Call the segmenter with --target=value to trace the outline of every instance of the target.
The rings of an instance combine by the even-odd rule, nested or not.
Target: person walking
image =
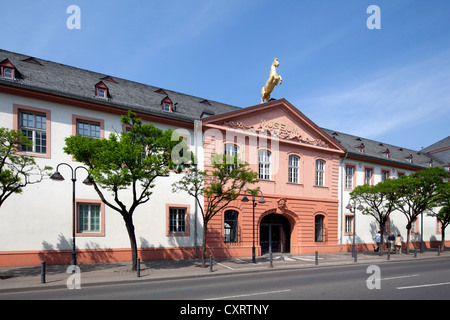
[[[393,252],[395,240],[396,238],[394,234],[395,233],[391,233],[388,237],[389,251],[391,253]]]
[[[376,235],[375,233],[374,239],[376,243],[376,249],[375,247],[374,251],[377,252],[380,250],[381,234],[379,230]]]
[[[395,242],[396,254],[401,254],[402,244],[402,238],[400,234],[398,234],[395,239]]]

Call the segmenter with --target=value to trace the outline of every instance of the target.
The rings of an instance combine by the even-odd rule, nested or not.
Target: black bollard
[[[273,268],[273,255],[271,250],[270,253],[270,268]]]
[[[440,256],[441,250],[441,246],[438,246],[438,256]]]
[[[354,262],[357,262],[357,253],[358,253],[356,249],[355,248],[354,255]]]
[[[318,251],[315,251],[315,265],[318,265]]]
[[[46,265],[45,261],[42,261],[41,264],[41,283],[44,284],[46,283]]]
[[[140,275],[140,258],[137,258],[137,276],[139,279]]]

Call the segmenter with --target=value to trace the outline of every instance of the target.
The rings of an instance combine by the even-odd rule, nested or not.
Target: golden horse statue
[[[273,63],[272,64],[269,78],[264,86],[261,91],[261,103],[264,103],[264,101],[269,102],[270,98],[270,96],[276,85],[280,84],[281,86],[282,81],[282,77],[278,75],[276,69],[279,65],[278,58],[275,58]]]

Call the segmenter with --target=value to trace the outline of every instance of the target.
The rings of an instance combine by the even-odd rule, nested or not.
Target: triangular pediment
[[[207,118],[202,120],[204,126],[222,127],[224,129],[241,130],[251,134],[257,134],[262,133],[279,138],[280,142],[300,143],[310,146],[329,149],[332,149],[338,152],[344,152],[345,149],[336,141],[327,134],[319,127],[285,99],[282,99],[262,104]]]

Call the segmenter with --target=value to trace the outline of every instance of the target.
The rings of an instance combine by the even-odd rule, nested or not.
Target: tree
[[[31,147],[33,142],[26,137],[21,131],[11,130],[4,128],[0,128],[0,207],[13,194],[21,194],[27,185],[35,184],[41,182],[45,176],[50,173],[46,171],[53,169],[47,165],[42,169],[37,165],[33,157],[17,154],[20,146]]]
[[[202,259],[202,267],[206,267],[206,248],[208,223],[212,218],[232,201],[237,199],[240,194],[246,189],[248,185],[258,182],[257,177],[257,173],[251,170],[248,163],[238,162],[237,156],[219,155],[215,155],[212,159],[212,170],[200,171],[196,165],[191,166],[188,172],[177,182],[173,184],[173,192],[185,191],[195,198],[202,214],[203,222]]]
[[[446,228],[450,223],[450,183],[448,182],[442,184],[438,187],[436,196],[435,201],[435,208],[434,207],[428,215],[435,217],[440,221],[441,225],[441,250],[444,251],[445,249],[445,232]],[[434,209],[438,208],[436,213]]]
[[[386,224],[389,219],[390,214],[394,211],[393,194],[392,190],[389,185],[389,180],[385,180],[374,186],[368,185],[367,184],[356,187],[350,194],[351,198],[360,200],[365,206],[362,212],[364,214],[373,216],[377,221],[381,235],[381,243],[379,249],[380,255],[383,255],[384,232]]]
[[[172,152],[176,146],[186,143],[179,135],[175,135],[176,139],[172,139],[174,132],[169,129],[164,131],[157,128],[152,124],[142,124],[142,120],[136,117],[135,113],[129,111],[127,116],[122,116],[121,121],[128,131],[117,134],[111,134],[108,139],[97,139],[88,137],[76,136],[66,138],[66,146],[63,150],[68,154],[73,155],[76,160],[87,166],[94,188],[105,205],[121,214],[125,223],[130,242],[132,255],[132,269],[136,271],[137,247],[133,215],[139,206],[149,201],[156,178],[166,176],[172,171],[180,172],[180,168],[176,162],[185,160],[183,156],[173,160]],[[106,197],[103,188],[111,192],[112,199]],[[125,203],[124,197],[131,199],[129,204]]]
[[[409,176],[404,176],[398,179],[390,180],[391,186],[395,193],[395,197],[394,201],[396,209],[402,212],[407,217],[407,223],[406,227],[407,231],[407,236],[406,253],[409,254],[410,234],[412,224],[417,218],[420,215],[435,205],[435,201],[438,188],[444,183],[443,178],[447,177],[448,173],[444,169],[437,167],[419,171]]]

